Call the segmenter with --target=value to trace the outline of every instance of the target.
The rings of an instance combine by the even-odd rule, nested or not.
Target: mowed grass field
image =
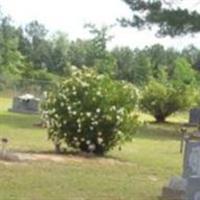
[[[47,161],[47,160],[40,161],[18,162],[8,163],[0,161],[0,200],[96,200],[156,200],[160,194],[162,186],[167,183],[170,177],[174,175],[180,175],[182,172],[182,156],[179,152],[180,147],[179,122],[187,122],[187,114],[182,114],[173,116],[168,120],[173,123],[159,125],[146,122],[146,126],[140,128],[133,141],[124,145],[120,152],[117,148],[108,153],[104,158],[97,158],[93,157],[87,158],[82,158],[81,156],[63,155],[67,160],[64,162]],[[11,113],[6,110],[11,106],[11,99],[0,98],[0,138],[5,137],[9,139],[9,149],[16,152],[47,153],[53,153],[53,145],[47,139],[46,129],[34,127],[33,124],[39,122],[39,116]],[[152,120],[152,118],[143,114],[140,119],[147,121]]]

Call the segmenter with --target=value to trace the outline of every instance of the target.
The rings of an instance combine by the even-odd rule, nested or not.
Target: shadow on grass
[[[7,126],[13,128],[19,128],[30,129],[34,129],[37,128],[33,126],[33,124],[39,121],[39,115],[33,115],[21,114],[9,112],[3,112],[5,113],[0,113],[0,126],[2,125]]]

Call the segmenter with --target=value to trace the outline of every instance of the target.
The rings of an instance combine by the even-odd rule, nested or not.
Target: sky
[[[0,0],[0,5],[3,12],[11,17],[16,25],[23,25],[23,26],[33,20],[37,20],[45,26],[52,33],[58,31],[66,32],[71,40],[75,40],[77,38],[85,39],[90,37],[88,30],[83,28],[84,24],[89,23],[96,24],[99,28],[103,25],[117,24],[116,19],[122,17],[131,17],[131,12],[126,4],[121,0]],[[174,47],[180,49],[190,44],[194,44],[198,46],[200,35],[193,37],[188,36],[184,37],[178,37],[175,39],[168,37],[159,39],[155,37],[155,33],[147,30],[139,31],[132,28],[123,28],[117,25],[109,33],[114,36],[113,40],[109,43],[108,47],[112,48],[115,46],[128,46],[132,48],[143,48],[144,46],[148,46],[159,43],[167,47]],[[190,0],[190,2],[195,1],[197,0]],[[190,6],[186,4],[185,7]]]

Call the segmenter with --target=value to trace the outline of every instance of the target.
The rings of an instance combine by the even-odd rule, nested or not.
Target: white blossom
[[[75,115],[78,113],[75,111],[73,111],[72,114]]]
[[[96,110],[97,113],[100,113],[101,111],[100,107],[99,109],[98,107]]]
[[[73,140],[76,141],[79,139],[77,137],[73,137]]]
[[[103,138],[98,137],[97,140],[98,144],[101,144],[103,142]]]
[[[94,127],[90,126],[89,128],[90,130],[94,130]]]
[[[77,132],[80,133],[81,133],[81,129],[77,129]]]
[[[91,117],[91,113],[89,112],[87,112],[86,115],[87,117]]]
[[[72,94],[75,95],[78,93],[75,91],[74,90]]]
[[[71,110],[71,106],[69,106],[66,108],[70,111]]]
[[[94,151],[96,148],[95,144],[90,144],[88,147],[88,148],[90,151]]]
[[[102,95],[100,91],[97,91],[96,95],[97,93],[97,96],[101,96]]]
[[[102,132],[98,132],[97,134],[98,136],[102,136]]]
[[[87,145],[91,144],[91,142],[92,141],[88,140],[86,142]]]
[[[78,147],[80,146],[80,142],[77,141],[75,144],[77,148]]]

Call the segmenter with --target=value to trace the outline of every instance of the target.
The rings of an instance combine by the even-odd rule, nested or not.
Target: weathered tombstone
[[[198,176],[192,176],[188,178],[187,181],[187,193],[186,191],[187,196],[186,199],[189,200],[200,200],[200,177]]]
[[[165,200],[200,200],[200,132],[195,132],[191,134],[186,136],[185,137],[185,144],[186,142],[184,155],[183,172],[183,176],[181,177],[173,177],[167,186],[163,187],[162,195],[160,199]]]
[[[190,110],[189,123],[192,125],[198,125],[200,122],[200,108],[194,108]]]
[[[10,109],[9,110],[9,111],[21,113],[35,114],[39,112],[39,105],[40,99],[33,96],[34,95],[28,94],[23,95],[18,97],[14,97],[13,102],[12,108]]]
[[[200,178],[200,141],[194,141],[192,140],[190,141],[191,140],[187,141],[185,149],[184,162],[183,173],[183,177],[186,178],[190,177],[191,176],[199,176]]]

